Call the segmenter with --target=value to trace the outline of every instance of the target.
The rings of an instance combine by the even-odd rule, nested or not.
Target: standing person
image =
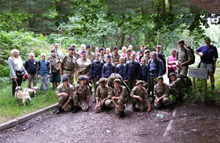
[[[70,46],[74,48],[73,53],[73,55],[77,61],[80,57],[81,57],[79,53],[77,52],[77,48],[75,44],[73,44]]]
[[[184,40],[182,40],[178,41],[178,43],[180,48],[176,53],[177,68],[176,71],[177,75],[181,74],[186,75],[187,75],[188,71],[188,64],[193,60],[193,56],[190,50],[186,49],[184,46]]]
[[[58,50],[59,46],[59,44],[58,43],[54,43],[54,50],[56,51],[57,55],[57,56],[61,57],[63,54],[61,50]],[[52,53],[50,53],[50,56],[52,56]]]
[[[128,45],[130,46],[127,48],[131,50],[131,54],[135,54],[137,53],[133,51],[133,46],[132,45]]]
[[[140,64],[142,58],[144,57],[144,50],[140,50],[137,58],[137,60]]]
[[[37,65],[38,65],[36,60],[34,58],[34,53],[29,53],[29,59],[26,61],[25,62],[24,66],[28,74],[28,79],[29,77],[28,84],[28,88],[31,88],[31,82],[33,82],[33,86],[36,86],[37,78],[37,72],[38,68]]]
[[[97,46],[95,49],[95,53],[99,53],[99,48]]]
[[[104,52],[104,47],[101,47],[99,50],[100,56],[100,60],[101,60],[105,63],[106,62],[106,58]]]
[[[171,57],[170,55],[167,59],[168,69],[168,73],[169,82],[171,82],[170,75],[169,75],[171,72],[175,72],[176,70],[176,57],[175,59],[176,55],[175,57],[176,53],[176,49],[172,49],[171,52]]]
[[[117,66],[119,64],[119,60],[120,56],[118,53],[118,48],[116,45],[113,49],[114,53],[112,55],[112,62]]]
[[[164,107],[167,102],[168,104],[169,100],[169,86],[167,84],[163,82],[163,77],[161,76],[160,75],[157,79],[157,83],[154,87],[154,94],[155,98],[154,105],[157,109],[160,108]]]
[[[56,110],[56,114],[59,114],[64,111],[67,112],[71,111],[73,107],[73,101],[72,99],[74,91],[74,87],[69,83],[69,79],[68,77],[64,77],[62,81],[63,83],[57,87],[56,92],[57,97],[59,98],[58,109]]]
[[[19,55],[19,51],[17,49],[13,49],[12,51],[11,49],[10,57],[8,59],[8,63],[10,70],[10,78],[12,78],[12,94],[14,97],[15,91],[16,86],[21,86],[22,81],[22,77],[26,74],[28,73],[26,72],[24,67],[23,66],[23,62],[20,56]]]
[[[45,90],[47,92],[49,87],[48,78],[50,77],[49,73],[50,69],[49,63],[46,59],[46,55],[45,53],[41,53],[41,57],[42,61],[41,59],[38,63],[38,78],[40,79],[39,84],[40,82],[40,88],[41,96]]]
[[[211,39],[209,37],[205,37],[204,40],[206,45],[200,47],[195,51],[197,55],[201,57],[201,61],[200,68],[205,68],[209,70],[209,75],[212,89],[216,88],[215,87],[214,81],[215,83],[214,76],[214,72],[216,68],[216,62],[218,57],[218,53],[217,48],[213,45],[209,44],[211,43]],[[201,51],[202,55],[200,53]]]
[[[124,86],[121,86],[121,81],[119,79],[115,79],[113,82],[114,85],[113,90],[113,95],[111,99],[112,99],[112,101],[115,106],[115,110],[116,116],[117,114],[119,118],[123,118],[125,116],[124,112],[125,108],[124,103],[125,105],[126,89]]]
[[[125,74],[124,76],[125,72],[124,70],[125,70],[124,58],[122,57],[120,57],[119,60],[119,64],[117,66],[117,73],[120,74],[123,79],[125,79]]]
[[[81,44],[80,49],[81,47],[81,51],[79,53],[81,57],[82,55],[82,51],[85,51],[86,49],[86,45],[85,44]]]
[[[86,84],[86,77],[82,76],[77,80],[81,83],[75,85],[75,91],[73,95],[74,104],[74,108],[72,112],[72,113],[76,113],[77,112],[81,109],[83,110],[81,111],[87,112],[89,109],[89,101],[90,93],[89,88]]]
[[[126,62],[124,74],[125,76],[125,83],[126,81],[128,83],[128,87],[131,89],[133,89],[134,85],[135,87],[136,82],[138,79],[138,70],[140,69],[140,65],[139,63],[135,61],[135,54],[131,54],[130,58],[131,60]]]
[[[103,65],[102,70],[102,78],[107,78],[113,73],[117,73],[117,68],[111,61],[111,56],[107,56],[106,63]]]
[[[82,58],[79,58],[76,63],[77,65],[78,76],[76,77],[80,78],[82,76],[86,77],[88,79],[90,76],[89,77],[90,73],[91,61],[88,59],[86,53],[87,53],[86,51],[82,51],[81,54],[82,54]]]
[[[136,85],[132,90],[130,95],[132,100],[132,110],[135,111],[137,110],[136,105],[137,103],[139,106],[140,111],[142,111],[142,112],[146,110],[145,101],[146,99],[148,106],[148,107],[147,111],[150,112],[151,110],[151,105],[149,99],[149,97],[147,91],[144,87],[144,84],[146,84],[144,81],[140,80],[136,83]]]
[[[144,80],[143,81],[147,82],[148,69],[148,65],[146,63],[146,59],[144,58],[141,59],[140,67],[138,75],[138,79],[140,80]]]
[[[163,74],[163,63],[158,57],[157,59],[157,55],[156,52],[152,52],[151,55],[151,59],[148,64],[148,73],[147,77],[148,91],[149,95],[151,91],[153,95],[154,88],[155,83],[156,84],[157,77],[162,76]]]
[[[127,54],[125,58],[125,64],[126,62],[132,60],[130,58],[131,54],[131,50],[129,49],[126,50]]]
[[[165,56],[161,51],[161,45],[157,45],[156,48],[156,53],[158,58],[163,62],[163,67],[164,65],[163,70],[163,74],[167,73],[166,72],[166,60]]]
[[[127,54],[127,49],[124,45],[122,48],[122,50],[121,57],[125,58]]]
[[[92,47],[89,43],[86,47],[87,51],[87,57],[92,63],[95,58],[95,54],[91,51],[92,49]]]
[[[146,59],[146,63],[148,63],[151,57],[150,56],[150,50],[148,49],[146,50],[145,50],[144,54],[145,52],[144,58]]]
[[[100,55],[101,54],[97,53],[95,55],[95,59],[92,63],[91,66],[90,75],[90,79],[93,84],[94,84],[94,90],[95,90],[94,94],[95,92],[94,96],[94,100],[95,100],[97,85],[98,85],[97,83],[101,77],[102,68],[104,64],[105,63],[100,60]]]
[[[141,50],[144,51],[145,51],[145,47],[146,46],[142,45],[141,44],[140,49],[136,54],[136,58],[140,57],[139,56],[139,54]]]
[[[111,99],[112,95],[112,91],[111,87],[110,87],[106,85],[106,81],[105,78],[101,78],[99,81],[99,85],[100,84],[97,89],[95,99],[96,97],[96,101],[95,112],[98,113],[103,111],[106,110],[108,111],[110,106],[112,102]]]
[[[111,57],[111,52],[110,48],[106,48],[106,56],[110,55]]]
[[[68,77],[69,79],[69,83],[73,85],[74,76],[74,74],[76,78],[77,76],[77,66],[75,57],[73,55],[75,49],[74,47],[70,47],[68,50],[68,54],[67,55],[63,55],[60,60],[59,64],[60,74],[63,75],[63,79],[64,77]]]
[[[50,82],[52,82],[52,88],[53,90],[60,85],[61,79],[59,67],[59,63],[60,61],[59,57],[58,57],[56,52],[55,50],[51,50],[51,52],[52,56],[50,57],[48,61],[49,61],[50,69]]]

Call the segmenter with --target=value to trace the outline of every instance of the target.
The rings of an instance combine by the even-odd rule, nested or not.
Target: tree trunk
[[[105,35],[102,35],[103,43],[102,42],[104,48],[105,46]]]
[[[162,7],[162,14],[165,14],[165,0],[163,0]]]
[[[120,28],[120,35],[124,34],[122,32],[123,28]],[[122,44],[122,38],[121,36],[120,41]]]
[[[132,41],[132,37],[130,32],[129,39],[129,43],[130,45]]]
[[[125,35],[126,34],[122,33],[121,42],[121,44],[120,48],[124,46],[124,43]]]
[[[172,11],[172,0],[168,0],[169,4],[169,10]]]

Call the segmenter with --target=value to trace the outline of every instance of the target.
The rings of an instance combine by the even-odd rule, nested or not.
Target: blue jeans
[[[47,91],[48,91],[48,87],[49,89],[48,84],[48,76],[46,75],[44,76],[40,76],[40,82],[39,80],[40,88],[40,92]],[[43,84],[45,84],[45,89],[43,85]]]

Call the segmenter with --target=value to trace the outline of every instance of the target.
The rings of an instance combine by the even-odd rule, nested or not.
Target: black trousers
[[[21,86],[22,80],[23,75],[17,75],[16,73],[17,79],[12,79],[12,94],[14,97],[15,93],[15,89],[17,85],[18,83],[18,86]],[[17,84],[16,83],[17,80]],[[16,80],[16,81],[15,82],[15,80]]]

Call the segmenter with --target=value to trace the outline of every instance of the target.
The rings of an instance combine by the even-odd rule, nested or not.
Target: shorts
[[[60,73],[50,73],[50,82],[61,82],[61,78]]]
[[[206,64],[201,62],[200,68],[205,68],[209,70],[209,72],[213,72],[213,64]]]

